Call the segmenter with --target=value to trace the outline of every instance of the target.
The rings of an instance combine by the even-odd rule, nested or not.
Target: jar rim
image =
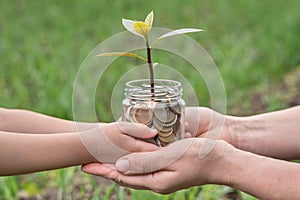
[[[179,82],[174,80],[166,79],[154,79],[154,84],[162,85],[163,84],[167,86],[177,87],[181,87],[183,85]],[[141,83],[149,83],[150,85],[150,79],[139,79],[135,80],[129,81],[126,83],[126,87],[136,87],[140,86]]]
[[[125,96],[129,99],[133,101],[157,101],[161,102],[166,101],[175,101],[182,96],[182,86],[180,82],[172,80],[164,79],[155,79],[154,82],[154,89],[155,89],[154,93],[151,93],[150,79],[139,79],[137,80],[130,81],[126,83],[125,94]]]

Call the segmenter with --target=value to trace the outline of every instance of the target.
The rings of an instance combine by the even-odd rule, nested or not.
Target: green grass
[[[287,107],[287,103],[278,101],[268,89],[273,85],[279,84],[286,73],[293,71],[300,62],[298,37],[300,33],[300,27],[299,12],[300,2],[296,0],[284,1],[277,0],[273,1],[264,0],[258,1],[239,0],[227,1],[206,1],[192,0],[188,1],[172,0],[161,1],[157,0],[149,1],[140,1],[136,0],[118,1],[101,0],[95,1],[66,0],[40,1],[36,0],[24,1],[1,0],[0,8],[0,107],[23,108],[67,119],[72,119],[72,91],[76,73],[84,59],[97,44],[114,34],[124,30],[120,22],[121,17],[132,19],[143,19],[148,12],[153,9],[155,13],[154,26],[174,29],[184,27],[192,27],[203,28],[206,32],[189,35],[202,44],[215,61],[222,75],[226,90],[229,113],[237,113],[241,115],[250,114]],[[86,193],[91,194],[90,199],[127,199],[129,193],[132,199],[140,199],[146,197],[150,199],[220,199],[223,190],[222,186],[204,186],[199,193],[199,187],[165,196],[143,191],[129,190],[112,185],[103,190],[91,176],[82,175],[76,168],[71,168],[49,172],[37,173],[32,175],[0,178],[0,199],[15,199],[19,191],[24,190],[33,196],[38,197],[50,188],[56,188],[57,198],[72,199],[84,199]],[[102,121],[111,121],[109,94],[113,87],[114,80],[132,65],[136,65],[135,61],[126,59],[126,64],[123,69],[114,68],[107,72],[107,77],[113,77],[104,81],[108,92],[103,95],[99,94],[97,109],[99,117]],[[200,104],[204,106],[210,105],[208,92],[204,83],[184,69],[179,69],[191,82],[199,93]],[[250,98],[258,89],[266,106],[261,110],[252,110]],[[169,60],[162,54],[157,53],[156,58],[163,62]],[[80,186],[76,189],[78,197],[72,196],[72,191],[76,184]],[[243,199],[254,199],[249,196],[242,194]],[[178,64],[186,65],[182,60]],[[80,177],[81,182],[75,178]]]

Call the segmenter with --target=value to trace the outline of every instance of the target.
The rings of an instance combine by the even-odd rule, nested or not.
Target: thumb
[[[183,155],[193,142],[193,140],[186,139],[171,144],[166,147],[163,147],[156,151],[146,152],[132,153],[120,158],[115,164],[118,171],[124,174],[144,174],[151,173],[156,171],[165,169],[177,160]]]
[[[166,166],[165,165],[165,160],[162,158],[161,151],[156,151],[150,152],[132,153],[127,155],[119,159],[115,164],[116,167],[118,171],[124,174],[144,174],[154,172],[159,170]]]

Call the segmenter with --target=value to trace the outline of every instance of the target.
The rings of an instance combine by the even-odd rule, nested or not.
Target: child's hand
[[[153,138],[158,132],[154,129],[149,129],[146,125],[133,123],[123,122],[115,122],[106,124],[102,123],[97,127],[83,132],[79,132],[80,139],[85,147],[95,158],[97,162],[108,163],[114,163],[116,160],[125,155],[132,152],[149,151],[157,150],[159,148],[155,145],[138,139],[139,137],[144,139],[149,138]]]

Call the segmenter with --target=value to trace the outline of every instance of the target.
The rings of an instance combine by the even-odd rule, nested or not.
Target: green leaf
[[[103,56],[118,56],[133,57],[138,58],[142,60],[147,62],[147,59],[144,58],[138,55],[133,53],[123,52],[110,52],[108,53],[103,53],[96,55],[96,57]]]

